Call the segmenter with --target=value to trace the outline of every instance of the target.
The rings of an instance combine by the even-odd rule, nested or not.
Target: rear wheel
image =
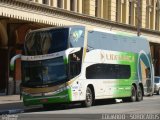
[[[87,87],[86,94],[86,99],[87,100],[83,101],[82,105],[85,107],[89,107],[93,105],[94,100],[92,91],[90,87]]]
[[[134,86],[132,84],[131,92],[131,96],[127,98],[123,98],[123,102],[135,102],[136,100],[136,90]]]
[[[136,101],[137,100],[138,101],[142,101],[143,99],[142,87],[141,89],[140,85],[137,91]]]
[[[160,87],[157,92],[157,95],[160,95]]]

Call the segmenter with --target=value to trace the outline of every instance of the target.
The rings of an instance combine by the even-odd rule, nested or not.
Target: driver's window
[[[69,74],[70,77],[69,78],[71,79],[75,77],[80,74],[81,70],[82,57],[82,53],[83,49],[82,49],[79,51],[69,55],[69,59],[70,63],[69,65],[70,69],[70,76]]]

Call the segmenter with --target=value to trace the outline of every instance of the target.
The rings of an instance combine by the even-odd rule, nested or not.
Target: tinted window
[[[23,84],[26,85],[33,86],[40,85],[51,84],[55,84],[63,82],[67,80],[66,65],[64,63],[63,57],[59,57],[57,58],[51,59],[39,61],[32,61],[28,62],[23,61],[22,63],[22,67],[23,77],[22,76]]]
[[[93,65],[92,65],[86,68],[86,78],[89,79],[129,79],[131,75],[131,73],[130,66],[128,65],[112,64],[95,64]]]
[[[30,55],[36,55],[49,54],[55,52],[61,51],[67,49],[68,44],[67,40],[68,42],[68,28],[65,28],[61,29],[54,29],[39,31],[32,32],[30,33],[26,36],[25,45],[25,54]]]
[[[69,55],[70,65],[69,63],[70,69],[70,77],[69,78],[71,79],[75,77],[80,74],[81,70],[82,56],[83,49],[82,49],[79,51]]]

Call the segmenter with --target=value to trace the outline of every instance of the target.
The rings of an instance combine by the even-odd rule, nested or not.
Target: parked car
[[[157,95],[160,95],[160,76],[155,76],[154,87],[154,93],[157,93]]]

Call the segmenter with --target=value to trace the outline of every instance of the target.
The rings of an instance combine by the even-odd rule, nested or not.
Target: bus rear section
[[[133,81],[137,85],[136,88],[139,88],[138,83],[142,87],[143,95],[152,95],[154,90],[154,70],[151,56],[149,43],[146,39],[142,37],[138,37],[132,34],[126,33],[107,31],[96,30],[92,30],[88,32],[88,36],[87,47],[88,51],[92,52],[92,55],[90,55],[90,58],[86,58],[91,62],[89,63],[94,63],[91,61],[95,58],[97,59],[96,55],[95,55],[97,51],[101,51],[98,53],[100,57],[99,62],[100,63],[111,64],[115,64],[130,65],[132,69],[131,70],[132,78],[127,78]],[[95,61],[94,64],[98,64],[98,61]],[[118,82],[122,82],[123,85],[123,82],[119,79]],[[123,70],[120,71],[123,72]],[[118,72],[117,75],[119,74]]]

